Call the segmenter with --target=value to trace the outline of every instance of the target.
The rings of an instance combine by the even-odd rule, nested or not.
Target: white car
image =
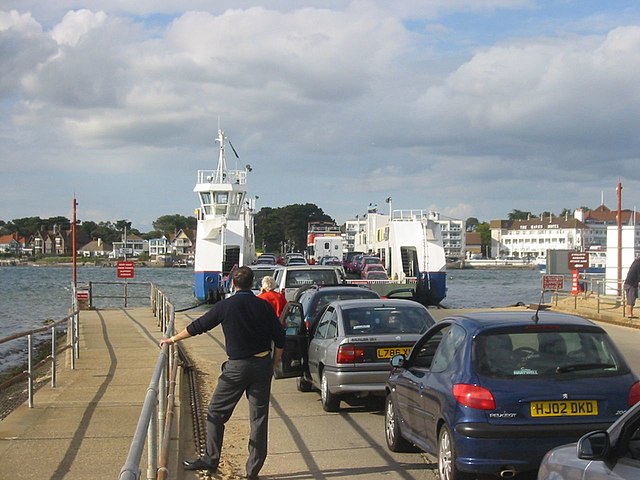
[[[317,265],[297,265],[293,266],[286,266],[275,269],[274,278],[280,292],[283,293],[288,301],[293,300],[298,289],[308,285],[338,285],[344,283],[344,278],[341,271],[341,267]]]
[[[629,410],[606,430],[590,432],[580,438],[578,442],[557,447],[546,454],[541,463],[537,478],[539,480],[635,480],[640,479],[640,402]]]

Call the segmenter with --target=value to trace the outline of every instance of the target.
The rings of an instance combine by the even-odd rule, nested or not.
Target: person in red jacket
[[[271,276],[264,276],[261,282],[261,292],[258,296],[271,304],[278,317],[279,317],[287,302],[283,294],[275,290],[277,286],[273,277]]]

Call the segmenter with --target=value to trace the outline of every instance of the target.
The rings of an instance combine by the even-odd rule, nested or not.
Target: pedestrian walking
[[[206,313],[189,324],[186,328],[170,338],[162,338],[159,345],[171,344],[205,332],[222,324],[228,360],[222,364],[222,371],[208,408],[207,421],[207,442],[205,455],[194,460],[183,460],[183,467],[188,470],[205,470],[216,472],[220,461],[225,425],[243,394],[248,398],[250,413],[250,433],[248,445],[249,454],[246,464],[247,479],[256,479],[267,457],[268,427],[269,406],[273,369],[280,361],[285,340],[285,334],[273,309],[267,301],[257,298],[251,291],[254,277],[252,269],[242,266],[233,273],[233,281],[236,291],[234,295],[217,303]]]
[[[637,257],[632,263],[628,271],[624,284],[624,290],[626,298],[626,312],[628,318],[638,318],[633,316],[633,311],[638,294],[638,285],[640,281],[640,257]]]
[[[277,286],[275,279],[271,276],[264,276],[261,281],[261,292],[258,297],[268,301],[273,307],[278,317],[279,317],[287,302],[286,298],[282,293],[275,290]]]

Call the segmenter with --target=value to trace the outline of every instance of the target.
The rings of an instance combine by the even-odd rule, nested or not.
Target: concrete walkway
[[[51,388],[50,382],[35,393],[33,409],[25,403],[0,422],[0,478],[16,480],[27,479],[84,479],[105,478],[117,479],[121,468],[125,462],[141,411],[147,389],[160,351],[157,343],[160,333],[150,308],[123,310],[82,311],[80,315],[80,358],[76,360],[76,370],[69,370],[64,359],[58,361],[57,388]],[[142,461],[145,469],[147,459],[145,451]]]

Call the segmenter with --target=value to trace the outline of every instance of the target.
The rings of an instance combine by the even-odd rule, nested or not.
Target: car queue
[[[295,378],[299,392],[319,391],[322,408],[329,413],[340,410],[341,402],[372,395],[385,397],[384,437],[388,448],[395,452],[422,450],[436,457],[439,477],[444,480],[467,480],[482,474],[504,479],[537,472],[539,480],[585,478],[638,478],[639,466],[621,467],[606,460],[614,458],[638,462],[640,447],[640,412],[626,414],[640,401],[640,382],[603,328],[581,317],[545,312],[490,312],[448,317],[436,323],[424,306],[405,299],[381,299],[365,286],[306,285],[294,294],[280,317],[288,335],[282,362],[274,374],[278,378]],[[579,476],[589,470],[590,460],[599,462],[601,472],[613,472],[621,476]],[[633,428],[633,435],[617,425],[623,422]],[[575,441],[578,446],[561,447]]]

